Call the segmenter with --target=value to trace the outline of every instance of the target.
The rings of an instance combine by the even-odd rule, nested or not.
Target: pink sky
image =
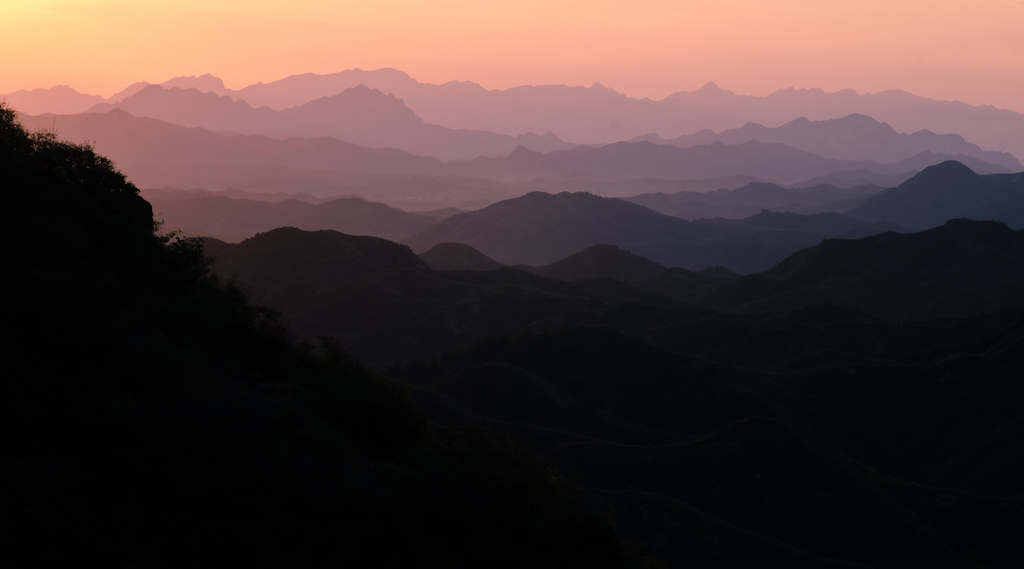
[[[709,81],[742,94],[765,94],[783,87],[853,88],[859,92],[902,89],[933,98],[954,99],[1024,111],[1024,0],[829,0],[682,0],[408,1],[341,2],[334,0],[0,0],[0,49],[5,55],[0,76],[0,93],[66,83],[84,92],[107,96],[138,80],[160,82],[175,76],[214,73],[233,88],[304,72],[330,73],[350,68],[397,67],[421,81],[473,80],[489,88],[556,83],[590,85],[597,81],[631,96],[661,98],[674,91],[695,89]]]

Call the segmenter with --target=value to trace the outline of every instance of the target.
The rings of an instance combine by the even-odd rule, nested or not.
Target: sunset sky
[[[341,2],[334,0],[0,0],[0,93],[66,83],[83,92],[108,96],[135,81],[161,82],[175,76],[214,73],[233,88],[305,72],[329,73],[351,68],[397,67],[421,81],[473,80],[489,88],[554,83],[589,86],[597,81],[631,96],[659,98],[677,90],[693,90],[710,81],[742,94],[765,94],[783,87],[852,88],[862,93],[897,88],[930,97],[993,105],[1024,112],[1024,0],[770,0],[588,0],[442,1],[378,0],[370,2]]]

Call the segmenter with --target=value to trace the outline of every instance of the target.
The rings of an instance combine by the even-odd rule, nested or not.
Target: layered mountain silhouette
[[[818,89],[781,89],[765,97],[739,95],[710,83],[693,92],[681,91],[658,101],[632,98],[597,84],[589,88],[558,85],[516,87],[504,90],[488,90],[476,83],[455,81],[439,85],[420,83],[399,70],[383,69],[370,71],[354,69],[326,75],[302,74],[265,84],[261,83],[230,93],[257,106],[267,105],[277,109],[288,108],[362,84],[399,97],[420,116],[432,124],[517,135],[522,133],[552,131],[564,139],[580,143],[611,143],[653,133],[670,139],[708,129],[718,132],[739,128],[751,122],[773,127],[804,117],[812,121],[837,119],[854,114],[867,115],[892,126],[897,132],[914,133],[925,130],[940,134],[957,134],[989,151],[1012,152],[1019,160],[1024,154],[1024,115],[988,106],[973,106],[957,101],[939,101],[896,90],[861,95],[849,89],[831,93]]]
[[[268,107],[254,108],[244,100],[191,88],[150,85],[116,103],[104,103],[92,107],[88,112],[106,112],[117,107],[137,117],[151,117],[184,126],[246,134],[266,134],[274,137],[301,136],[328,136],[365,146],[395,148],[416,154],[433,156],[443,160],[474,158],[478,156],[504,156],[520,145],[542,151],[571,148],[575,145],[562,142],[549,132],[545,137],[531,134],[514,137],[484,131],[456,130],[426,123],[396,97],[361,85],[287,109],[276,111]]]
[[[227,89],[218,78],[208,75],[176,78],[162,84],[167,87],[197,90],[248,102],[251,106],[285,110],[362,85],[396,96],[428,123],[455,129],[479,130],[514,136],[529,133],[553,133],[563,140],[589,144],[618,142],[653,133],[670,139],[708,129],[717,132],[740,128],[751,122],[772,128],[802,118],[814,121],[837,119],[858,113],[888,124],[900,133],[915,133],[926,130],[942,135],[957,134],[986,151],[1010,152],[1020,159],[1024,154],[1024,115],[990,106],[973,106],[957,101],[939,101],[896,90],[861,95],[849,89],[830,93],[819,89],[781,89],[765,97],[739,95],[710,83],[695,92],[681,91],[658,101],[632,98],[596,83],[589,88],[560,85],[524,86],[492,91],[470,81],[454,81],[439,85],[422,83],[395,69],[364,70],[353,69],[325,75],[306,73],[267,83],[259,83],[237,90]],[[34,96],[22,103],[29,114],[79,112],[85,109],[51,108]],[[149,85],[143,81],[110,98],[109,102],[117,102]]]
[[[232,184],[252,168],[282,167],[301,171],[327,170],[400,175],[441,175],[515,182],[554,177],[701,179],[729,176],[750,176],[758,179],[795,182],[816,176],[861,169],[892,175],[916,171],[951,158],[926,152],[904,161],[886,164],[828,159],[780,144],[766,144],[753,141],[734,146],[717,143],[689,148],[649,143],[618,143],[597,148],[586,147],[541,153],[519,146],[506,157],[445,162],[392,149],[362,147],[328,137],[277,140],[259,135],[230,136],[198,128],[187,128],[154,119],[134,117],[119,108],[109,112],[74,115],[24,117],[25,125],[34,128],[55,128],[63,137],[92,140],[98,150],[108,154],[122,169],[146,185],[224,189],[226,176]],[[975,170],[984,173],[1009,172],[1004,168],[959,156]]]
[[[150,207],[131,183],[88,147],[62,143],[51,135],[29,135],[14,121],[14,112],[0,103],[0,168],[4,173],[5,208],[0,209],[0,236],[24,243],[6,256],[2,293],[19,301],[4,311],[0,352],[0,423],[6,438],[0,452],[1,547],[4,565],[202,566],[206,565],[399,566],[574,565],[625,568],[629,556],[610,524],[593,511],[575,486],[555,480],[535,456],[473,428],[430,425],[401,385],[367,369],[336,343],[296,344],[275,310],[251,303],[242,291],[211,276],[200,242],[158,236]],[[415,256],[388,256],[399,245],[369,237],[352,239],[371,256],[343,266],[352,272],[388,266],[387,259],[423,266]],[[307,254],[297,247],[286,253],[297,263]]]
[[[465,243],[503,264],[545,266],[594,245],[603,244],[613,245],[666,266],[699,269],[720,265],[742,273],[756,272],[766,269],[796,251],[816,243],[825,237],[835,237],[847,231],[878,232],[896,228],[891,224],[866,223],[845,219],[838,215],[816,219],[795,215],[763,220],[765,214],[736,222],[708,220],[696,223],[660,214],[647,208],[615,198],[604,198],[585,193],[551,194],[532,192],[524,196],[496,203],[480,210],[454,215],[403,241],[415,251],[424,252],[441,242]]]
[[[0,231],[10,248],[0,289],[11,302],[0,322],[1,501],[0,552],[15,564],[393,566],[494,567],[1017,567],[1022,556],[1024,454],[1024,234],[998,222],[958,219],[916,234],[895,233],[893,222],[767,211],[741,219],[683,220],[619,199],[578,192],[530,193],[474,211],[416,215],[352,198],[319,203],[204,195],[202,190],[156,190],[171,205],[206,199],[207,223],[278,223],[277,216],[392,233],[428,219],[415,248],[377,237],[279,226],[235,243],[161,234],[151,206],[111,163],[88,146],[61,143],[53,133],[28,134],[0,103],[0,165],[8,191]],[[227,172],[345,181],[402,195],[472,189],[483,195],[548,187],[674,194],[688,185],[664,180],[613,180],[583,174],[511,185],[465,176],[464,165],[323,139],[278,140],[180,127],[115,111],[64,120],[118,120],[135,125],[118,139],[130,157],[129,145],[168,131],[181,138],[153,168],[222,176]],[[940,218],[958,208],[1004,209],[1017,200],[1018,174],[978,175],[963,165],[944,162],[859,206]],[[789,188],[745,186],[726,186],[739,198],[789,199]],[[803,240],[811,244],[760,274],[738,276],[719,260],[748,272]],[[574,246],[560,258],[517,269],[496,253],[541,259]],[[825,200],[840,190],[818,187],[807,200]],[[321,167],[333,158],[353,171]]]
[[[818,121],[799,118],[775,128],[770,128],[754,123],[719,133],[707,130],[666,140],[654,134],[634,139],[687,147],[719,141],[728,144],[740,144],[752,140],[767,143],[780,143],[825,157],[849,160],[869,160],[877,162],[893,162],[907,159],[926,151],[938,154],[970,156],[983,161],[1003,166],[1013,171],[1024,170],[1024,166],[1010,153],[995,151],[984,151],[976,145],[966,142],[961,135],[953,134],[938,135],[924,129],[912,134],[900,134],[889,125],[862,114],[854,114],[843,118]]]

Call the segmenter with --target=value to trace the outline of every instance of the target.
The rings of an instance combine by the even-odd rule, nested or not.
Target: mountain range
[[[304,74],[234,90],[226,88],[218,77],[179,77],[161,84],[166,87],[189,88],[246,101],[253,106],[284,110],[361,85],[396,96],[426,122],[454,129],[480,130],[513,136],[531,132],[556,134],[562,140],[588,144],[616,142],[654,133],[670,139],[708,129],[718,132],[740,128],[751,122],[773,128],[803,117],[813,121],[837,119],[854,114],[868,115],[905,134],[928,130],[938,134],[958,134],[987,151],[1009,152],[1019,159],[1024,155],[1024,115],[990,106],[973,106],[957,101],[939,101],[896,90],[861,95],[849,89],[830,93],[819,89],[781,89],[767,96],[738,95],[711,83],[696,91],[680,91],[659,101],[633,98],[598,84],[586,88],[560,85],[524,86],[495,91],[469,81],[454,81],[439,85],[418,82],[405,73],[392,69],[364,70],[354,69],[326,75]],[[57,88],[18,95],[23,113],[79,113],[100,101]],[[142,81],[107,100],[115,103],[150,85]],[[61,107],[52,107],[43,102],[44,97],[58,97]]]
[[[360,85],[280,111],[265,107],[254,108],[244,100],[202,92],[194,88],[183,89],[150,85],[115,103],[100,103],[85,112],[106,112],[116,108],[138,117],[149,117],[188,127],[200,127],[217,132],[248,134],[264,134],[277,138],[296,136],[308,137],[327,136],[368,147],[397,148],[414,154],[437,157],[442,160],[469,159],[479,156],[505,156],[520,145],[539,151],[571,148],[575,145],[563,143],[550,133],[544,136],[527,133],[515,137],[483,131],[462,129],[455,130],[426,123],[394,96]]]
[[[900,134],[889,125],[862,114],[853,114],[842,118],[814,121],[802,117],[775,128],[770,128],[754,123],[719,133],[707,130],[666,140],[655,134],[635,138],[634,141],[647,140],[661,144],[689,147],[718,141],[734,145],[754,140],[765,143],[780,143],[825,157],[849,160],[867,160],[884,163],[908,159],[924,151],[950,155],[966,155],[1016,171],[1024,169],[1014,155],[998,151],[985,151],[956,134],[938,135],[924,129],[911,134]]]
[[[160,187],[223,189],[225,182],[264,177],[253,169],[278,169],[273,173],[290,185],[295,178],[307,179],[300,191],[317,184],[316,177],[289,173],[280,169],[304,172],[341,171],[402,177],[422,175],[449,176],[516,183],[539,178],[601,178],[622,179],[655,178],[683,180],[743,176],[764,180],[795,182],[813,177],[866,169],[886,175],[905,175],[955,157],[981,173],[1010,172],[1006,168],[982,162],[969,156],[952,157],[924,152],[908,160],[888,164],[828,159],[780,144],[768,144],[752,141],[736,146],[719,143],[686,148],[642,142],[613,144],[594,148],[584,146],[540,154],[520,146],[505,157],[445,162],[393,149],[363,147],[329,137],[274,139],[259,135],[225,135],[196,127],[188,128],[155,119],[134,117],[118,108],[104,113],[26,116],[21,119],[28,128],[56,129],[61,136],[73,140],[91,140],[98,151],[107,154],[124,171],[145,186]],[[428,209],[443,207],[433,203]],[[275,185],[274,191],[285,189]]]

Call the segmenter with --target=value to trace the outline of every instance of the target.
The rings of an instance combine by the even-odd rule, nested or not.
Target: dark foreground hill
[[[606,329],[579,329],[490,340],[433,361],[390,370],[388,374],[418,386],[413,397],[429,415],[443,422],[472,422],[513,433],[539,448],[563,474],[587,488],[598,502],[612,506],[625,534],[650,544],[652,553],[675,567],[765,565],[820,567],[869,566],[920,567],[1011,567],[1022,552],[1011,525],[1024,521],[1024,504],[1018,499],[980,498],[977,493],[1012,495],[1020,493],[1022,416],[1021,357],[1013,351],[1023,339],[1019,310],[986,320],[909,328],[873,321],[855,313],[806,312],[789,315],[786,322],[705,316],[665,318],[678,334],[669,351],[650,346],[643,331],[630,338]],[[759,339],[780,347],[795,343],[817,355],[816,365],[802,371],[758,371],[764,362],[733,368],[728,359],[756,348]],[[880,343],[893,351],[857,360],[852,352],[822,352],[831,346]],[[692,339],[704,335],[719,351],[715,361],[687,356]],[[913,353],[923,345],[935,350],[926,356]],[[957,345],[969,337],[983,341],[973,345]]]
[[[828,302],[852,306],[871,313],[891,318],[913,318],[968,315],[997,309],[1024,299],[1024,230],[1013,231],[1002,223],[989,221],[952,220],[940,227],[913,234],[885,233],[855,240],[827,240],[814,247],[798,252],[766,272],[737,279],[700,299],[705,303],[747,311],[783,310],[820,302]]]
[[[0,423],[5,439],[0,455],[0,562],[5,566],[303,566],[622,567],[625,562],[611,528],[579,499],[578,490],[555,477],[523,449],[471,429],[431,425],[411,406],[405,390],[354,362],[341,347],[325,341],[319,350],[293,344],[275,312],[249,303],[241,292],[209,276],[201,248],[192,241],[171,241],[156,234],[151,208],[108,161],[87,148],[58,142],[52,135],[29,136],[0,105],[0,167],[5,177],[0,234],[7,243],[23,243],[5,253],[2,295],[19,300],[3,309],[0,329]]]
[[[231,242],[239,242],[258,233],[285,226],[291,226],[307,230],[330,229],[350,234],[375,236],[397,241],[416,233],[434,224],[436,220],[432,217],[412,213],[355,197],[334,199],[320,204],[313,204],[293,199],[273,202],[215,196],[207,197],[200,196],[186,199],[163,200],[149,197],[156,218],[163,221],[162,231],[180,230],[187,235],[205,235]]]
[[[660,214],[645,207],[618,199],[601,197],[583,192],[551,194],[532,192],[524,196],[496,203],[480,210],[454,215],[403,241],[419,253],[441,242],[466,243],[499,262],[510,265],[523,264],[537,266],[550,264],[593,245],[610,244],[666,266],[699,270],[713,266],[725,266],[741,274],[765,270],[794,252],[817,243],[824,237],[835,237],[850,229],[860,228],[858,236],[896,228],[891,224],[852,221],[837,215],[825,222],[816,218],[804,219],[799,216],[761,215],[739,222],[704,221],[696,223]]]
[[[691,299],[709,298],[749,277],[703,275],[676,268],[632,285],[610,278],[559,283],[508,267],[492,271],[431,271],[407,248],[377,239],[281,228],[222,251],[214,267],[284,311],[299,334],[331,335],[378,368],[399,362],[386,373],[410,385],[416,406],[441,425],[474,424],[519,438],[543,454],[562,476],[587,489],[595,503],[612,508],[619,531],[671,566],[730,567],[799,559],[802,566],[1011,567],[1022,551],[1013,536],[1024,515],[1019,498],[1024,471],[1018,440],[1024,435],[1024,387],[1021,382],[1024,329],[1020,307],[965,319],[892,323],[852,309],[822,305],[776,314],[737,314],[694,308],[668,296],[684,289]]]

